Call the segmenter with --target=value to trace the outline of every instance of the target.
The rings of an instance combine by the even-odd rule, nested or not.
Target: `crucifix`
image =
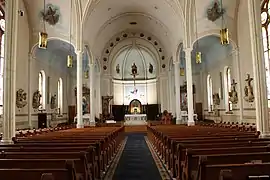
[[[136,92],[135,81],[137,75],[138,75],[137,71],[137,67],[135,63],[134,62],[131,68],[131,75],[133,76],[134,84],[134,94]]]

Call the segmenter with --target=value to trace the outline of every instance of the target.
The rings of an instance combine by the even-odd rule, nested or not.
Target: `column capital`
[[[84,52],[81,50],[76,50],[75,52],[78,56],[78,54],[82,54]]]
[[[180,64],[180,60],[177,60],[173,61],[173,63],[174,65],[179,64]]]
[[[194,49],[190,47],[189,48],[185,48],[182,50],[186,53],[192,53],[190,52]]]

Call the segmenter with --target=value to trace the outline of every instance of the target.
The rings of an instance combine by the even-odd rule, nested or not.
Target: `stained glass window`
[[[270,25],[269,27],[270,21],[270,7],[269,0],[264,0],[261,6],[261,16],[262,32],[262,36],[264,52],[264,56],[266,72],[267,93],[268,99],[268,107],[270,107],[270,77],[269,64],[270,40],[269,42]]]
[[[1,8],[0,10],[0,39],[1,37],[0,41],[1,45],[0,43],[0,115],[4,114],[3,113],[3,94],[4,90],[3,88],[4,84],[3,80],[4,72],[4,63],[5,47],[4,49],[5,43],[5,23],[4,12]]]
[[[207,78],[207,88],[208,102],[208,110],[209,112],[213,111],[213,91],[212,93],[213,89],[212,84],[212,79],[210,75],[208,75]]]
[[[40,107],[38,108],[42,110],[45,109],[46,101],[46,96],[45,98],[46,92],[46,88],[45,81],[46,75],[45,77],[45,73],[43,70],[39,72],[39,87],[38,89],[41,95],[40,103],[41,103]]]
[[[57,96],[58,100],[58,106],[59,114],[62,115],[63,113],[63,82],[62,78],[59,78],[58,83],[58,98]]]
[[[232,69],[228,68],[226,70],[226,79],[227,91],[229,91],[225,93],[227,93],[231,91],[231,83],[232,85],[231,78],[231,70]],[[228,107],[227,110],[230,111],[232,111],[232,103],[229,99],[229,95],[228,97],[228,101],[227,99],[228,103]]]

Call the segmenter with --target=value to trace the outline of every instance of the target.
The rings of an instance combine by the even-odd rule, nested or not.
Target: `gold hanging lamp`
[[[200,52],[196,52],[196,63],[198,64],[202,63],[202,53]]]
[[[202,62],[202,53],[199,51],[198,52],[197,50],[199,50],[199,43],[198,37],[197,22],[196,7],[196,1],[194,1],[195,5],[195,14],[196,28],[196,40],[197,38],[196,47],[196,55],[195,54],[196,62],[195,60],[196,64],[201,64]]]
[[[228,45],[229,43],[229,32],[228,28],[226,28],[224,17],[224,13],[222,13],[221,18],[222,16],[222,27],[220,31],[220,41],[222,45]],[[223,5],[223,1],[221,0],[221,5],[220,9],[221,7],[221,12],[223,12]]]
[[[42,49],[47,49],[48,39],[48,34],[46,32],[45,22],[45,18],[46,17],[43,17],[43,32],[39,32],[39,36],[38,47]],[[46,16],[45,15],[46,13],[46,9],[45,0],[44,1],[44,11],[43,16]]]
[[[220,30],[220,40],[222,45],[228,45],[229,43],[229,33],[228,28],[224,28]]]
[[[86,79],[90,78],[89,77],[89,70],[85,70],[84,73],[85,80]]]
[[[185,76],[185,70],[182,66],[180,69],[180,76]]]
[[[68,43],[70,43],[70,47],[69,54],[67,57],[67,66],[68,68],[72,68],[73,66],[73,56],[70,54],[72,54],[71,50],[72,52],[71,47],[71,22],[72,24],[71,20],[72,8],[72,1],[70,1],[70,28],[69,26],[70,30],[69,28],[70,37],[68,38],[70,38],[70,42]]]

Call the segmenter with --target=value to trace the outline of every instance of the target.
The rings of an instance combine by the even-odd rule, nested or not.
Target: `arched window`
[[[63,82],[62,78],[59,78],[58,83],[58,106],[59,114],[62,115],[63,113]]]
[[[270,107],[270,82],[269,59],[270,41],[269,37],[270,35],[270,25],[269,27],[270,21],[270,9],[269,0],[263,0],[263,2],[261,6],[261,15],[262,31],[262,35],[264,52],[264,56],[266,72],[267,93],[268,99],[268,107]]]
[[[3,114],[3,88],[4,84],[3,80],[4,72],[4,57],[5,51],[4,53],[5,39],[5,34],[4,36],[5,30],[5,16],[4,12],[0,7],[0,39],[1,37],[0,42],[1,43],[0,46],[1,46],[0,53],[0,114]]]
[[[225,67],[224,79],[225,83],[224,82],[225,86],[225,101],[226,111],[232,111],[232,103],[229,99],[229,93],[231,90],[231,69],[229,67]]]
[[[41,109],[45,109],[46,107],[46,86],[45,81],[46,75],[45,77],[45,73],[43,70],[39,72],[39,85],[38,89],[41,95],[41,104],[39,108]]]
[[[213,90],[212,83],[212,79],[210,75],[208,75],[207,78],[207,91],[208,105],[208,110],[209,112],[213,110],[213,95],[212,88]]]

